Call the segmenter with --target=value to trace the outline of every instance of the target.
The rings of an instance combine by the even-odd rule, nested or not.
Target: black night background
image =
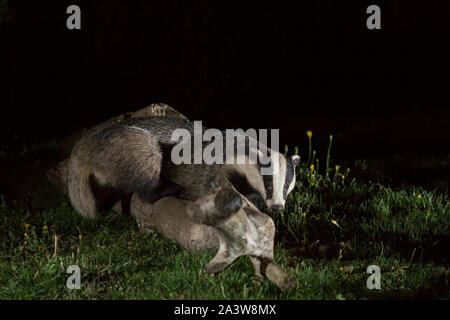
[[[367,30],[366,25],[366,3],[360,1],[258,2],[216,2],[198,1],[191,3],[176,1],[95,1],[78,2],[83,9],[82,27],[80,31],[67,30],[66,23],[68,1],[10,1],[11,5],[1,29],[2,49],[2,110],[8,114],[2,117],[2,127],[13,127],[26,136],[35,139],[59,137],[125,111],[134,110],[154,102],[165,102],[194,119],[203,120],[209,127],[230,128],[280,128],[282,141],[292,144],[301,143],[305,130],[309,129],[320,135],[336,134],[337,142],[363,156],[369,153],[388,156],[393,152],[446,152],[449,92],[448,82],[450,47],[450,5],[444,1],[387,1],[383,3],[382,30]]]

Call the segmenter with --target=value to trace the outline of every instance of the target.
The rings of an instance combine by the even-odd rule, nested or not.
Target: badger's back
[[[194,123],[175,118],[160,117],[128,119],[99,130],[81,139],[74,148],[69,163],[69,194],[74,207],[83,215],[89,217],[95,217],[99,208],[94,185],[109,190],[114,190],[113,195],[127,195],[135,193],[147,200],[155,200],[154,196],[156,189],[169,182],[183,188],[176,190],[180,196],[192,200],[196,200],[227,178],[242,194],[248,197],[258,194],[265,200],[270,199],[272,193],[279,194],[278,189],[283,189],[284,178],[274,181],[273,176],[261,176],[259,171],[261,163],[242,165],[238,164],[224,165],[188,164],[174,165],[171,160],[171,149],[177,142],[171,140],[173,131],[177,129],[186,129],[192,135],[194,131]],[[284,163],[273,158],[274,153],[268,150],[276,164]],[[245,157],[249,156],[250,149],[245,147]],[[168,195],[163,189],[160,196]],[[204,148],[207,142],[203,142]]]

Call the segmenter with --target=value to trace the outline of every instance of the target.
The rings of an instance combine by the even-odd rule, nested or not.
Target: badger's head
[[[295,168],[300,163],[300,158],[298,155],[294,155],[287,157],[277,152],[272,151],[270,155],[270,164],[260,166],[260,169],[269,169],[264,173],[271,172],[271,174],[264,174],[262,175],[264,183],[265,202],[268,208],[273,212],[279,213],[284,209],[287,196],[293,189],[296,181]]]

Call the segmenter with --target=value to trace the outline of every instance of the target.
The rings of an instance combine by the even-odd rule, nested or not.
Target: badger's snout
[[[277,204],[276,205],[272,205],[270,208],[271,211],[277,213],[279,213],[283,211],[284,207],[283,205]]]

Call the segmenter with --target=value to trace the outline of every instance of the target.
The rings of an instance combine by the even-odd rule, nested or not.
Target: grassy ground
[[[417,184],[403,184],[391,180],[384,172],[364,161],[338,166],[328,156],[319,164],[313,152],[302,154],[303,161],[297,172],[298,180],[296,189],[289,197],[284,214],[273,217],[277,226],[276,259],[296,276],[299,285],[291,292],[283,293],[267,280],[260,282],[254,277],[249,259],[242,257],[217,277],[208,277],[202,269],[213,256],[213,252],[190,253],[158,233],[141,233],[132,219],[110,212],[93,222],[79,217],[70,205],[66,197],[55,192],[45,178],[45,171],[58,155],[55,142],[19,148],[16,153],[7,148],[0,152],[0,159],[3,169],[0,174],[1,187],[7,186],[0,196],[0,299],[362,299],[449,298],[450,207],[447,193],[448,177],[440,180],[438,185],[425,189]],[[396,158],[403,168],[413,167],[409,175],[433,163],[448,168],[450,164],[449,157],[434,162]],[[66,289],[66,268],[72,264],[81,267],[81,290]],[[378,265],[381,269],[381,290],[366,289],[368,265]],[[55,234],[57,238],[57,248],[55,256]]]

